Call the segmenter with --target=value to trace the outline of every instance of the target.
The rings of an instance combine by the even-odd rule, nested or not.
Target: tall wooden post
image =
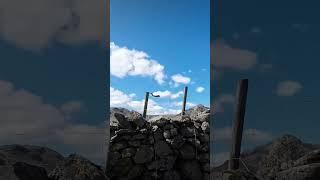
[[[182,115],[186,114],[185,113],[186,105],[187,95],[188,89],[187,85],[184,89],[184,95],[182,107]]]
[[[243,79],[238,82],[237,93],[236,105],[235,118],[233,126],[232,141],[232,146],[230,155],[229,166],[229,170],[235,170],[239,168],[239,161],[241,150],[241,144],[243,131],[244,119],[245,115],[246,103],[248,87],[248,79]]]
[[[149,96],[149,92],[146,92],[145,97],[144,108],[143,113],[143,117],[146,118],[147,112],[148,100]]]

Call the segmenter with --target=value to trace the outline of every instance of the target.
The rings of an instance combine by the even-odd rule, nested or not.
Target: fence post
[[[143,112],[143,116],[145,119],[147,114],[148,100],[149,96],[149,92],[146,92],[145,97],[144,108]]]
[[[187,85],[184,89],[184,95],[182,107],[182,115],[186,114],[185,113],[186,106],[187,96],[188,89]]]
[[[239,168],[239,161],[241,150],[241,145],[243,130],[244,120],[246,107],[246,103],[248,87],[248,79],[243,79],[238,82],[236,101],[235,120],[234,120],[232,136],[232,145],[229,162],[229,170],[235,170]]]

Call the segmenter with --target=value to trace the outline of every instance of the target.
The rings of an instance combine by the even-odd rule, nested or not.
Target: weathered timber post
[[[143,117],[146,118],[147,112],[148,100],[149,96],[149,92],[146,92],[145,97],[144,108],[143,113]]]
[[[182,107],[182,115],[186,114],[185,113],[186,105],[187,95],[188,89],[187,85],[184,89],[184,97]]]
[[[234,120],[232,136],[232,145],[229,162],[229,170],[235,170],[239,168],[239,161],[241,150],[241,145],[243,130],[244,120],[246,107],[246,103],[248,87],[248,79],[243,79],[238,82],[236,101],[235,120]]]

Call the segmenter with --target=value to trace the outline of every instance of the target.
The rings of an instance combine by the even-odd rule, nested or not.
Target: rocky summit
[[[111,115],[112,122],[110,122],[111,138],[109,149],[107,168],[106,172],[111,180],[129,179],[146,180],[150,179],[169,180],[198,180],[209,179],[210,175],[209,140],[210,135],[209,126],[209,121],[210,113],[209,108],[200,105],[186,111],[186,115],[176,115],[154,116],[144,119],[139,113],[116,109]]]
[[[237,180],[253,179],[264,180],[316,180],[320,179],[320,146],[318,145],[306,144],[296,137],[291,135],[285,135],[276,139],[272,142],[263,146],[258,147],[251,152],[243,153],[240,158],[245,162],[247,167],[241,166],[239,170],[235,171],[227,171],[227,162],[220,166],[215,168],[211,174],[213,179],[222,180],[232,179]]]
[[[36,146],[24,145],[5,145],[0,147],[0,180],[108,180],[103,170],[98,166],[78,155],[71,155],[66,158],[54,151],[48,148]]]

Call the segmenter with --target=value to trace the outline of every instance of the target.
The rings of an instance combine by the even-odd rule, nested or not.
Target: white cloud
[[[201,93],[205,90],[205,88],[200,86],[201,87],[197,87],[196,90],[196,92]]]
[[[229,94],[221,94],[221,95],[215,98],[214,97],[213,110],[215,113],[224,112],[225,106],[227,105],[234,104],[235,100],[235,97],[233,95]]]
[[[248,70],[254,67],[257,63],[257,57],[256,53],[253,52],[248,50],[242,49],[234,48],[227,44],[221,41],[218,41],[211,45],[211,54],[213,57],[213,66],[219,69],[223,69],[244,70]]]
[[[0,144],[13,144],[17,143],[22,144],[29,144],[59,147],[64,151],[66,146],[73,151],[77,153],[80,153],[91,160],[99,160],[96,156],[101,156],[100,161],[105,155],[105,151],[99,151],[103,148],[106,148],[104,141],[108,133],[102,133],[106,128],[106,124],[90,125],[69,122],[68,119],[71,113],[75,113],[81,111],[85,105],[77,101],[70,101],[63,104],[59,107],[46,103],[42,98],[26,90],[20,89],[15,89],[12,83],[0,80],[0,133]],[[93,137],[97,133],[100,135]],[[86,149],[85,147],[91,147]]]
[[[111,75],[115,76],[119,78],[123,78],[127,76],[138,76],[147,77],[145,76],[153,77],[159,84],[163,84],[166,77],[164,70],[164,66],[160,64],[156,61],[150,58],[148,54],[142,51],[138,51],[134,49],[129,49],[126,47],[120,47],[116,45],[113,41],[110,46],[111,49],[110,64]]]
[[[128,95],[119,90],[116,89],[112,87],[110,87],[110,106],[114,107],[118,107],[126,105],[130,100],[131,102],[132,96]]]
[[[181,101],[176,101],[172,103],[174,106],[178,107],[182,107],[183,102]],[[191,102],[187,102],[186,105],[189,109],[190,108],[196,106],[197,104]]]
[[[287,80],[289,81],[284,81],[279,83],[277,86],[276,90],[276,94],[279,96],[292,96],[296,94],[301,91],[303,87],[299,82],[293,81]]]
[[[243,142],[249,143],[253,143],[260,144],[269,142],[273,137],[273,135],[267,132],[261,130],[255,129],[245,129],[243,133]],[[223,128],[219,128],[214,130],[213,135],[213,141],[225,141],[230,142],[232,139],[232,128],[230,127],[227,127]]]
[[[138,112],[143,113],[142,112],[144,105],[144,99],[138,100],[137,100],[132,97],[131,97],[123,92],[112,87],[110,87],[110,103],[111,107],[121,107],[131,109],[129,110],[134,110]],[[175,114],[180,113],[180,110],[174,109],[168,108],[170,107],[163,106],[152,99],[148,99],[148,114],[151,115],[171,114]],[[160,92],[167,97],[173,98],[174,100],[176,94],[171,94],[171,92],[163,91],[164,92]],[[158,95],[157,91],[153,94]]]
[[[176,99],[180,97],[184,94],[183,91],[180,91],[176,93],[172,93],[172,92],[167,90],[165,91],[157,91],[152,94],[156,95],[160,95],[160,98],[165,98]]]
[[[181,84],[189,84],[191,82],[191,78],[190,78],[186,76],[184,76],[180,74],[174,74],[176,75],[172,75],[171,78],[175,84],[175,86],[179,86]]]
[[[30,0],[26,1],[12,0],[0,0],[0,36],[6,40],[15,44],[20,47],[28,49],[40,49],[48,46],[52,41],[57,40],[66,43],[75,43],[96,40],[100,40],[103,27],[103,12],[101,8],[101,0],[95,0],[90,1],[84,0],[75,0],[71,3],[67,0]]]

